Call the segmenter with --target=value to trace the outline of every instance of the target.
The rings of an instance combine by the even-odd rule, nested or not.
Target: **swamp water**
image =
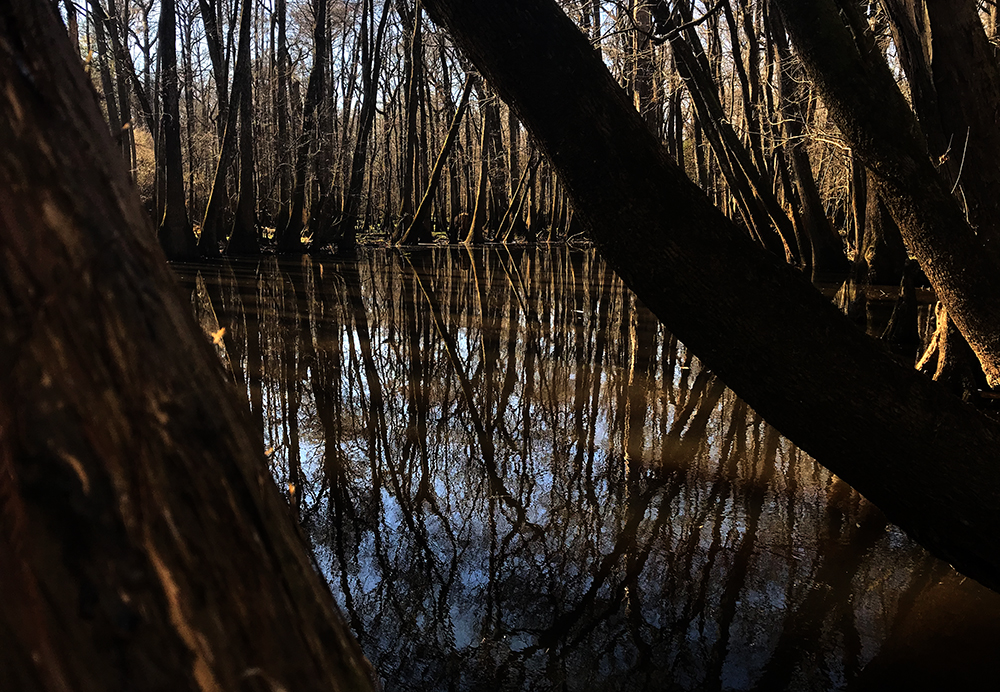
[[[224,365],[244,391],[264,438],[274,478],[297,513],[346,618],[388,690],[689,690],[993,689],[1000,666],[1000,597],[957,575],[913,543],[854,491],[766,425],[661,326],[593,252],[565,248],[364,250],[356,260],[276,260],[176,267],[204,329],[214,335]]]

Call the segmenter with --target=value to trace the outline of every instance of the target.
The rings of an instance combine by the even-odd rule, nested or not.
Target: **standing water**
[[[667,332],[591,250],[485,247],[363,251],[358,259],[302,260],[178,267],[198,315],[261,428],[273,476],[297,514],[346,617],[388,690],[800,690],[989,689],[1000,669],[1000,597],[962,577],[912,542],[859,495],[767,425]]]

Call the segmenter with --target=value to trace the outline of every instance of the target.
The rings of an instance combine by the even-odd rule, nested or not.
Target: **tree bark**
[[[0,0],[0,518],[0,640],[3,644],[0,690],[39,691],[302,689],[373,689],[376,684],[268,473],[261,446],[212,349],[175,284],[106,128],[52,3],[33,0]]]
[[[239,194],[234,222],[226,250],[226,255],[260,255],[256,214],[256,198],[254,183],[253,108],[251,68],[250,63],[250,31],[252,8],[251,0],[243,0],[241,12],[239,43],[235,79],[239,80]],[[230,104],[234,109],[237,104]]]
[[[159,38],[161,69],[161,83],[163,99],[163,114],[161,122],[164,139],[164,162],[163,169],[166,185],[164,209],[157,233],[158,238],[168,258],[173,260],[193,258],[197,253],[197,246],[185,204],[180,128],[178,83],[176,53],[176,16],[174,0],[162,0],[159,27]]]
[[[788,0],[774,0],[784,16],[786,27],[810,78],[817,85],[832,118],[873,175],[878,191],[896,222],[909,250],[914,254],[951,317],[979,359],[991,387],[1000,384],[1000,300],[1000,273],[996,262],[966,220],[961,209],[931,163],[920,129],[881,55],[868,51],[862,56],[858,42],[845,25],[833,0],[819,0],[806,4]]]
[[[938,555],[992,588],[1000,588],[1000,540],[994,531],[1000,520],[1000,467],[996,463],[1000,426],[894,359],[847,320],[797,272],[741,235],[668,158],[580,31],[554,3],[535,0],[426,0],[427,11],[437,23],[446,25],[455,41],[516,111],[561,175],[602,254],[640,298],[698,357],[773,425],[872,500],[894,521]]]
[[[398,244],[428,242],[432,240],[429,223],[431,204],[436,192],[445,163],[456,140],[462,118],[467,107],[474,77],[469,75],[460,98],[459,104],[448,131],[446,138],[432,172],[424,195],[411,222],[399,239]]]
[[[316,112],[322,99],[325,88],[325,67],[323,59],[315,59],[310,74],[303,108],[302,125],[296,149],[295,164],[295,175],[288,221],[285,227],[277,229],[277,246],[279,252],[297,252],[303,249],[301,234],[304,228],[305,196],[309,149],[316,123]],[[315,23],[313,31],[314,47],[317,56],[323,56],[322,47],[326,41],[326,26],[327,0],[314,0],[314,11]]]
[[[970,223],[993,256],[1000,259],[1000,170],[996,165],[1000,151],[1000,66],[980,19],[977,3],[970,0],[883,0],[911,89],[914,110],[927,138],[931,155],[961,198]]]

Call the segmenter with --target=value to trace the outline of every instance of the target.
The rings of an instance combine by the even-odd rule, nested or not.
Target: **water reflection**
[[[654,320],[606,266],[590,251],[428,248],[411,254],[372,250],[355,261],[276,261],[181,268],[200,321],[216,342],[263,435],[277,482],[284,488],[361,643],[390,690],[536,690],[885,689],[886,682],[918,669],[911,690],[939,669],[951,676],[996,675],[987,658],[1000,642],[1000,600],[926,555],[857,494],[769,428]],[[971,640],[988,647],[956,674],[950,646],[968,656]],[[944,601],[953,636],[944,644],[926,633],[939,631]],[[939,658],[913,658],[922,635]]]

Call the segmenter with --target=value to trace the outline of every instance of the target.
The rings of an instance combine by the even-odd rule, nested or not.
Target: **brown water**
[[[855,492],[760,420],[652,317],[593,252],[561,249],[430,248],[410,253],[371,249],[356,260],[303,260],[178,267],[205,332],[218,335],[219,350],[262,430],[274,477],[298,513],[324,574],[387,690],[689,690],[994,689],[1000,645],[1000,597],[959,576],[923,551]]]

